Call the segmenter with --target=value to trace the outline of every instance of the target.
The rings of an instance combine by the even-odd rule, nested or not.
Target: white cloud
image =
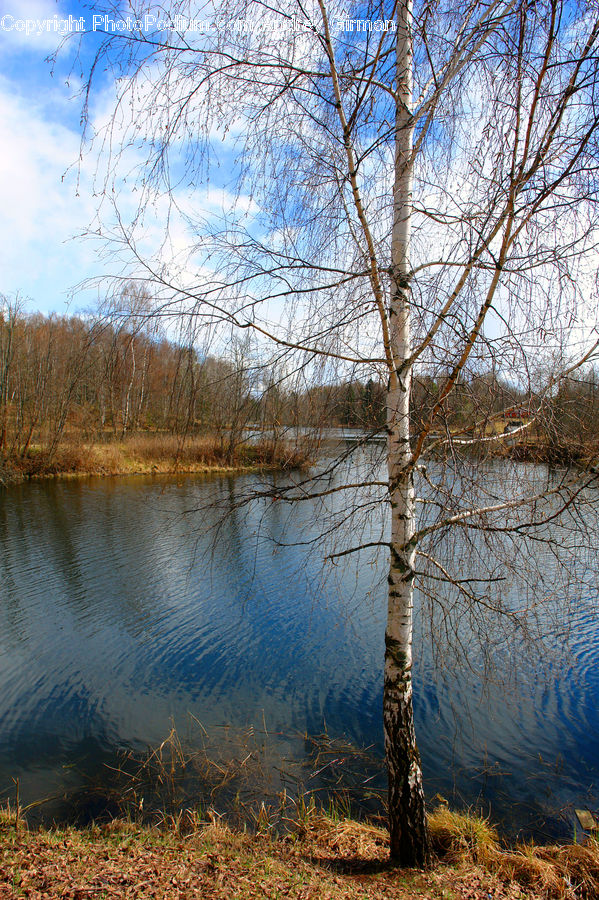
[[[67,29],[65,22],[68,18],[60,4],[53,0],[8,0],[0,16],[0,47],[4,53],[19,52],[27,50],[37,54],[41,52],[52,53],[59,45]]]
[[[103,182],[95,177],[99,159],[93,151],[78,164],[81,134],[76,127],[58,122],[78,119],[70,110],[67,115],[65,92],[59,84],[37,89],[35,97],[24,95],[14,82],[0,75],[0,119],[3,123],[4,138],[0,145],[0,251],[0,293],[11,294],[18,292],[33,299],[32,308],[63,310],[69,292],[83,280],[122,272],[122,265],[117,253],[101,254],[99,242],[76,240],[95,220]],[[184,217],[175,215],[167,197],[163,196],[149,206],[137,232],[139,247],[151,259],[169,262],[184,257],[189,248],[190,236]],[[126,226],[135,219],[140,197],[132,182],[117,181],[119,211]],[[195,202],[206,210],[231,206],[234,200],[222,190],[196,192]],[[129,148],[122,160],[122,171],[135,169],[143,157],[141,149]],[[104,233],[114,223],[113,211],[109,201],[102,206],[100,218]],[[185,213],[197,212],[192,195],[185,193],[174,198]],[[94,297],[88,294],[75,301],[75,305],[89,304]],[[164,225],[168,220],[170,225],[166,243]],[[100,108],[106,108],[105,98],[100,98]],[[241,199],[246,210],[252,205]]]
[[[196,282],[202,259],[189,257],[193,239],[191,222],[214,216],[232,215],[251,218],[258,212],[254,201],[246,196],[236,196],[213,181],[208,185],[189,186],[184,177],[172,192],[145,191],[141,178],[156,114],[156,106],[149,103],[145,85],[135,95],[135,103],[121,119],[110,117],[115,107],[116,85],[108,83],[94,95],[90,116],[90,131],[97,138],[80,160],[81,138],[79,123],[79,99],[71,100],[63,82],[40,69],[21,80],[14,66],[0,76],[0,115],[4,133],[0,148],[0,203],[4,214],[0,218],[0,293],[19,293],[32,298],[34,309],[63,311],[69,292],[83,280],[125,273],[126,254],[115,245],[102,255],[102,241],[73,239],[89,229],[106,235],[116,224],[113,202],[117,204],[120,220],[125,232],[136,222],[133,234],[140,253],[158,269],[168,268],[185,285]],[[15,14],[33,10],[43,16],[56,7],[47,2],[22,0]],[[75,306],[89,305],[96,294],[75,297]],[[173,146],[173,159],[180,173],[185,174],[183,160],[176,161],[179,146]],[[138,122],[146,123],[142,133],[136,132]]]
[[[94,211],[90,198],[85,191],[77,196],[75,171],[66,171],[79,155],[79,135],[64,125],[48,119],[44,109],[16,92],[13,85],[6,78],[0,78],[0,115],[4,128],[4,138],[0,146],[0,203],[4,214],[0,218],[0,254],[2,277],[1,292],[19,291],[30,296],[44,308],[49,301],[56,308],[72,284],[79,280],[88,262],[89,251],[69,241],[73,234],[81,229]]]

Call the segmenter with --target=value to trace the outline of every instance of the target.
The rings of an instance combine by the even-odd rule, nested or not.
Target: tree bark
[[[411,353],[410,314],[410,235],[413,181],[412,67],[411,0],[403,0],[399,6],[397,36],[397,87],[393,231],[391,251],[391,293],[390,308],[391,340],[394,368],[390,375],[387,402],[388,468],[391,513],[391,549],[383,699],[385,743],[389,790],[390,853],[392,860],[407,866],[425,866],[430,862],[431,852],[427,826],[420,760],[415,738],[412,695],[412,660],[415,509],[410,431],[411,366],[405,364]]]

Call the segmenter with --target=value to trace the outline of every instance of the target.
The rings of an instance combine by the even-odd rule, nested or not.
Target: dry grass
[[[255,444],[246,444],[241,447],[242,456],[250,463],[266,466],[273,466],[279,469],[303,469],[311,464],[311,455],[309,447],[301,444],[293,444],[282,441],[275,442],[265,439]]]
[[[24,478],[45,477],[51,475],[62,475],[96,470],[96,459],[93,450],[89,447],[82,445],[67,444],[59,447],[51,457],[47,449],[39,448],[33,448],[23,456],[19,456],[6,461],[6,466],[19,476]]]
[[[123,454],[132,460],[159,465],[165,464],[180,471],[199,468],[202,470],[220,467],[273,467],[286,469],[304,467],[309,461],[308,453],[302,448],[285,443],[266,440],[253,443],[238,443],[231,452],[216,436],[194,436],[183,440],[175,435],[159,434],[142,434],[129,437],[121,446]]]
[[[450,810],[447,806],[441,806],[429,815],[428,822],[434,849],[441,856],[456,860],[466,856],[476,863],[488,864],[493,861],[500,850],[499,838],[496,831],[487,820],[472,813],[461,813]]]
[[[212,821],[183,836],[173,830],[143,828],[130,822],[117,821],[101,828],[29,831],[15,828],[14,822],[0,818],[0,898],[62,898],[70,900],[101,898],[239,898],[243,899],[292,897],[301,900],[368,900],[374,898],[447,900],[465,898],[472,900],[512,900],[534,896],[479,870],[457,870],[444,866],[433,872],[403,871],[389,865],[386,834],[383,830],[350,822],[333,823],[319,815],[300,833],[275,840],[263,835],[250,835],[232,832],[213,815]]]
[[[212,437],[195,437],[184,440],[175,435],[163,434],[138,434],[128,438],[120,445],[123,453],[133,459],[157,464],[164,463],[183,466],[190,465],[210,466],[223,465],[224,455],[220,448],[219,439]]]
[[[497,833],[487,820],[476,815],[455,813],[446,807],[441,807],[431,814],[429,821],[434,847],[439,855],[455,864],[459,863],[480,865],[503,880],[516,883],[544,898],[555,898],[595,900],[599,897],[599,843],[596,838],[589,838],[582,844],[570,844],[555,846],[537,846],[533,844],[519,844],[513,849],[504,849],[501,845]]]
[[[590,839],[583,844],[539,847],[530,845],[522,845],[514,851],[502,853],[495,870],[503,877],[516,879],[520,884],[533,888],[544,896],[554,898],[585,898],[585,900],[596,900],[599,896],[599,845],[596,840]]]
[[[26,478],[73,475],[102,475],[195,473],[254,468],[292,469],[306,467],[310,462],[310,455],[306,449],[281,442],[264,441],[255,443],[240,443],[230,453],[216,436],[193,436],[186,439],[164,433],[142,433],[127,436],[124,440],[91,444],[85,444],[75,441],[61,445],[51,458],[47,449],[40,446],[32,446],[25,455],[0,460],[0,482],[5,483]]]

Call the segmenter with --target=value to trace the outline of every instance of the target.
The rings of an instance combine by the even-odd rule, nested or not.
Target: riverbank
[[[170,434],[150,431],[128,435],[120,440],[113,438],[87,444],[75,436],[51,452],[39,445],[33,445],[25,452],[0,456],[0,485],[41,478],[130,475],[228,473],[265,469],[289,470],[307,468],[313,461],[316,449],[307,442],[264,439],[232,444],[213,435],[193,436],[184,439]],[[599,452],[596,446],[566,444],[558,445],[539,440],[526,440],[510,444],[475,444],[470,448],[472,453],[520,462],[542,463],[557,466],[572,466],[593,470],[598,466]]]
[[[234,833],[214,815],[210,824],[171,822],[169,827],[151,828],[120,820],[86,829],[69,828],[29,831],[11,809],[0,814],[0,898],[69,898],[75,900],[94,897],[153,898],[271,898],[292,897],[307,900],[334,898],[377,898],[453,900],[505,900],[549,898],[590,898],[599,896],[599,852],[597,842],[567,847],[502,850],[492,829],[480,819],[457,815],[442,809],[431,815],[431,830],[438,860],[428,872],[398,869],[389,865],[387,833],[381,828],[348,820],[333,820],[317,813],[284,837]]]
[[[213,472],[234,472],[268,468],[283,470],[308,466],[310,459],[308,448],[282,441],[262,440],[231,445],[211,436],[195,436],[184,440],[172,435],[156,433],[130,435],[124,439],[93,443],[72,442],[61,445],[51,453],[42,447],[34,446],[24,454],[8,456],[0,460],[0,483],[10,483],[39,478],[112,475],[189,474]]]
[[[585,444],[573,442],[553,442],[538,439],[515,441],[512,446],[503,446],[495,455],[517,462],[528,462],[560,467],[566,467],[573,466],[578,468],[591,469],[597,468],[599,457],[599,449],[596,443]]]
[[[596,470],[599,466],[599,446],[596,442],[554,441],[535,436],[516,437],[505,436],[500,440],[490,440],[488,436],[477,440],[463,432],[455,436],[457,440],[454,446],[444,442],[431,450],[433,457],[443,459],[450,453],[460,451],[476,459],[502,459],[514,462],[527,462],[557,467],[574,467],[578,469]]]

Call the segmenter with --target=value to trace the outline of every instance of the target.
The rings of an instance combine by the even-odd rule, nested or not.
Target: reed
[[[457,813],[443,805],[430,814],[429,823],[434,847],[440,858],[455,864],[481,866],[504,881],[516,883],[542,897],[560,900],[595,900],[599,895],[599,842],[596,836],[588,837],[584,843],[543,846],[531,842],[518,844],[512,849],[501,844],[496,830],[487,819],[473,813]]]
[[[265,440],[238,443],[231,450],[218,436],[209,434],[184,437],[164,432],[143,432],[128,435],[123,439],[84,444],[74,434],[51,453],[48,448],[40,444],[30,446],[25,453],[14,453],[0,458],[0,484],[17,480],[55,476],[141,474],[174,474],[255,468],[271,468],[279,470],[307,468],[312,463],[312,452],[306,443]]]

